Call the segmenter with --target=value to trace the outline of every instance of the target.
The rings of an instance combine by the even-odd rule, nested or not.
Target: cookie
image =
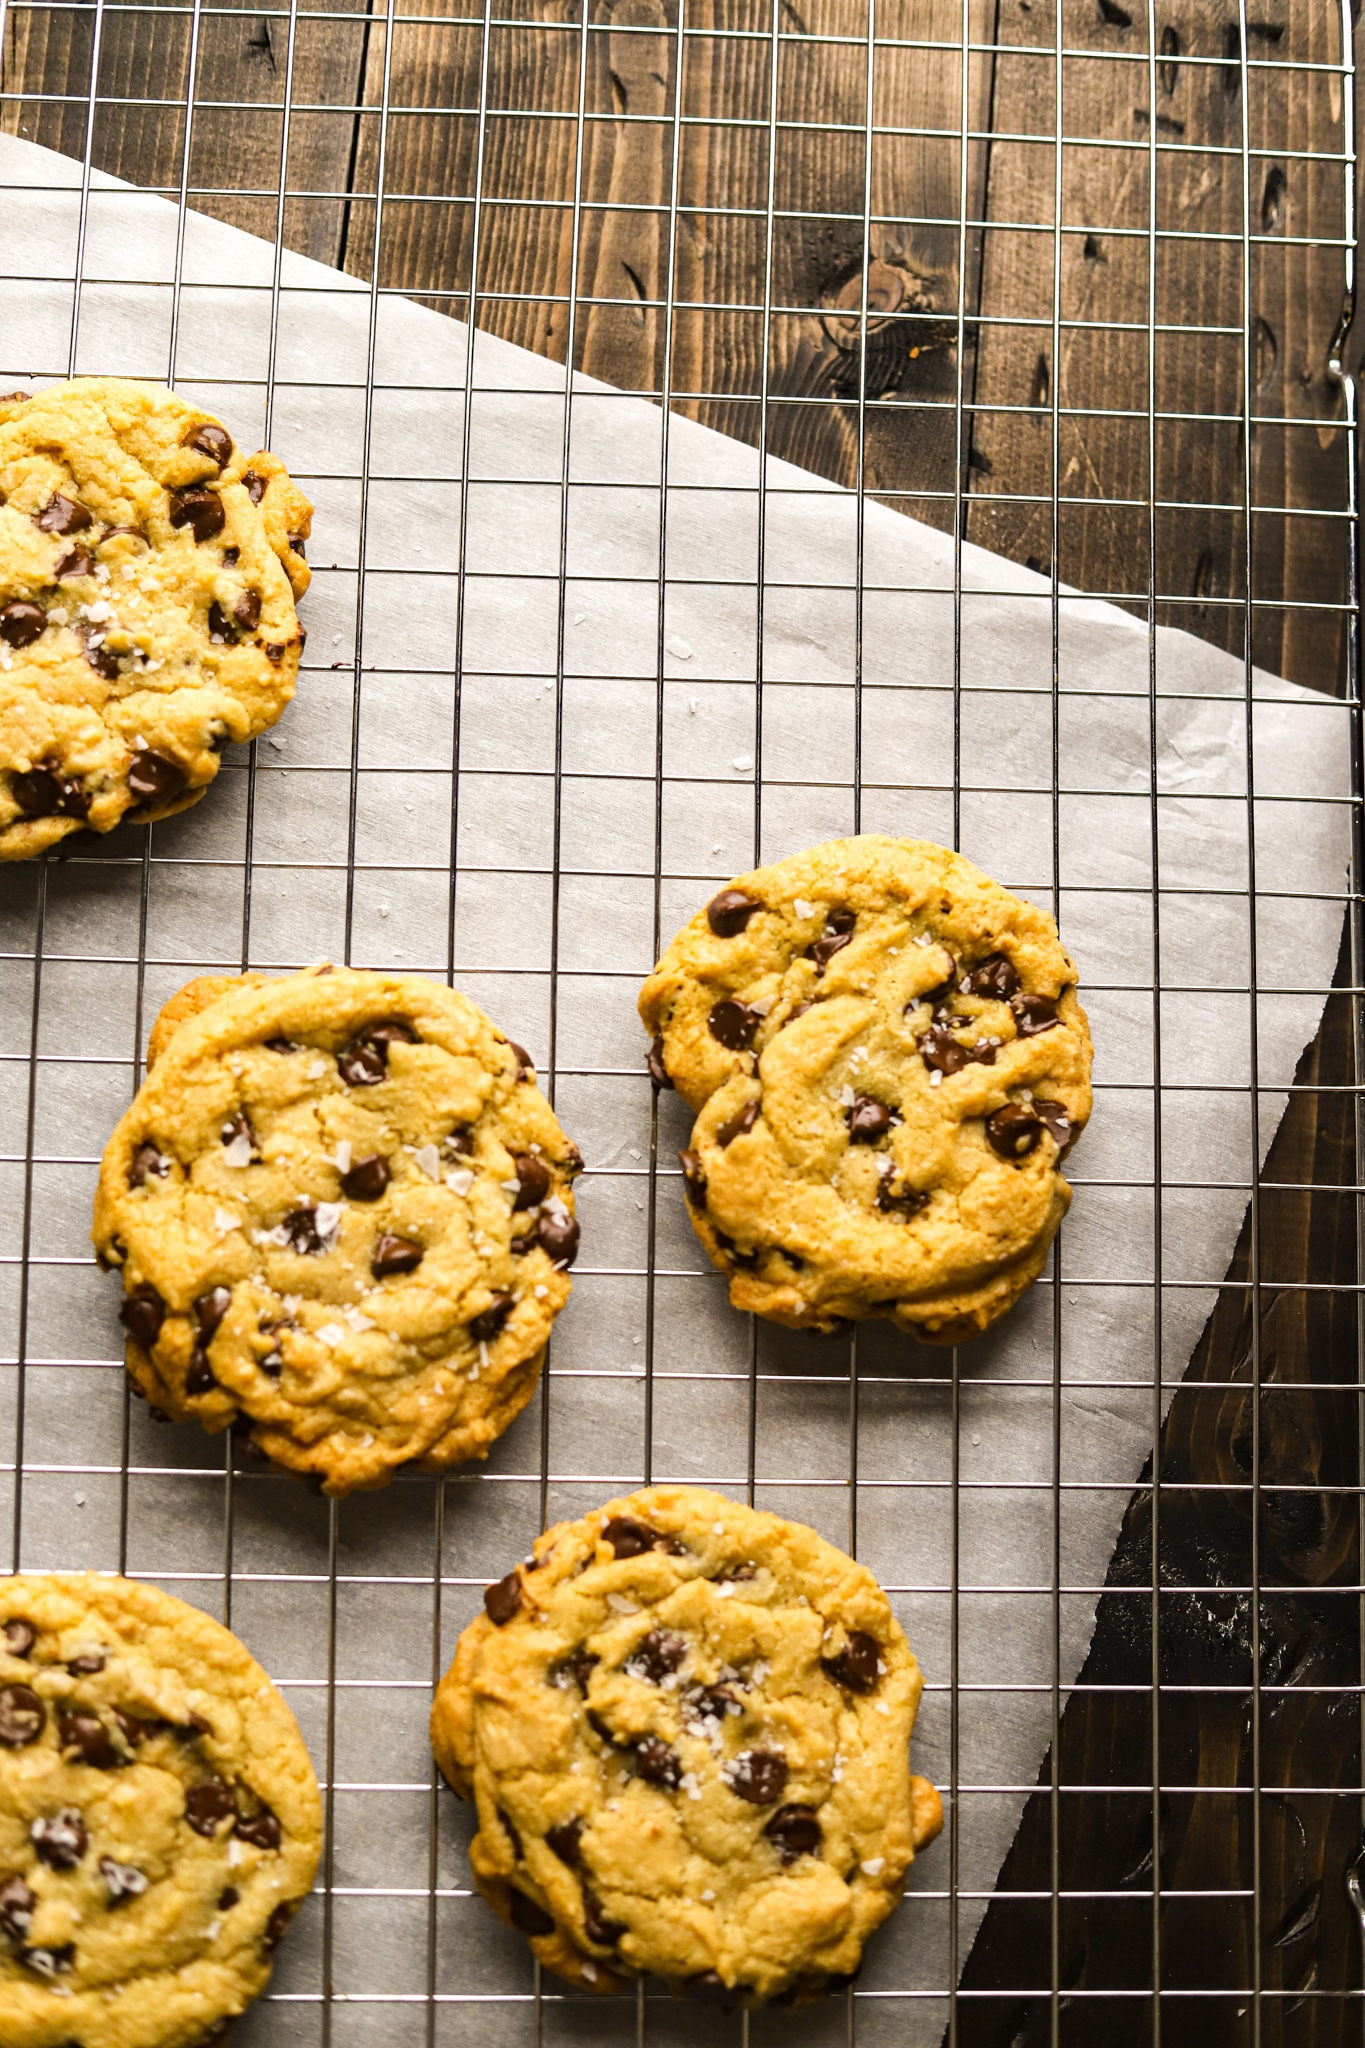
[[[116,1577],[52,1574],[0,1578],[0,2041],[17,2048],[80,2042],[82,2048],[193,2048],[216,2039],[269,1981],[273,1950],[311,1885],[322,1841],[322,1807],[309,1757],[291,1711],[242,1643],[208,1616],[151,1586]]]
[[[831,1989],[857,1969],[866,1938],[895,1907],[909,1862],[943,1824],[938,1792],[909,1771],[909,1744],[923,1681],[900,1626],[872,1574],[806,1527],[692,1487],[659,1485],[544,1533],[531,1559],[485,1591],[485,1611],[466,1628],[433,1703],[432,1741],[439,1766],[455,1790],[478,1805],[470,1859],[477,1886],[502,1919],[528,1935],[537,1958],[564,1977],[603,1992],[649,1972],[700,1998],[759,2000]]]
[[[1076,995],[1076,971],[1048,914],[1012,895],[959,855],[926,842],[867,835],[828,843],[736,879],[679,933],[645,983],[639,1001],[655,1084],[675,1087],[698,1116],[689,1147],[681,1156],[688,1213],[713,1262],[729,1275],[732,1304],[796,1328],[828,1330],[845,1321],[883,1315],[926,1342],[953,1343],[977,1334],[1006,1312],[1040,1273],[1071,1195],[1060,1164],[1090,1114],[1091,1035]]]
[[[0,398],[0,859],[25,859],[84,827],[107,833],[127,815],[140,822],[166,817],[195,803],[218,771],[221,746],[249,739],[275,723],[293,695],[304,635],[293,606],[310,581],[303,552],[313,510],[276,457],[264,452],[248,457],[214,417],[162,387],[115,378],[85,378]]]
[[[128,1368],[135,1386],[161,1413],[218,1431],[234,1423],[276,1465],[320,1476],[328,1494],[382,1485],[405,1463],[435,1472],[485,1452],[531,1398],[553,1320],[567,1300],[579,1236],[570,1184],[582,1163],[537,1086],[529,1058],[460,993],[415,976],[325,967],[282,979],[206,977],[174,997],[152,1030],[149,1076],[112,1136],[101,1163],[93,1236],[101,1263],[122,1270]]]

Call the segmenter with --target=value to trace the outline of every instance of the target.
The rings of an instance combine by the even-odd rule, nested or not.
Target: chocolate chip
[[[760,1749],[742,1750],[723,1771],[724,1780],[737,1797],[756,1805],[773,1803],[780,1799],[787,1783],[788,1767],[784,1759],[773,1752]]]
[[[603,1947],[613,1946],[625,1929],[623,1924],[614,1922],[607,1918],[600,1900],[585,1882],[582,1891],[585,1931],[591,1941]]]
[[[128,779],[130,792],[141,803],[163,803],[171,800],[181,792],[187,779],[186,772],[180,763],[163,753],[150,749],[141,749],[134,754],[129,770]]]
[[[231,1305],[232,1297],[230,1288],[219,1285],[195,1300],[193,1305],[202,1341],[207,1344],[218,1330]]]
[[[197,485],[171,494],[170,524],[177,528],[189,526],[197,543],[202,544],[210,540],[224,529],[225,513],[221,498],[216,491]]]
[[[22,1878],[16,1875],[0,1883],[0,1930],[16,1941],[22,1941],[29,1931],[37,1903],[36,1896]]]
[[[196,1346],[192,1352],[186,1375],[185,1390],[189,1397],[200,1397],[215,1390],[219,1384],[213,1371],[206,1352],[202,1346]]]
[[[469,1328],[472,1339],[477,1343],[491,1343],[497,1336],[506,1322],[514,1303],[513,1295],[504,1291],[495,1291],[489,1305],[470,1321]]]
[[[755,1099],[743,1104],[737,1112],[717,1128],[715,1135],[717,1145],[722,1149],[726,1148],[739,1136],[751,1131],[759,1116],[759,1104]]]
[[[1041,1119],[1056,1143],[1060,1152],[1064,1152],[1071,1142],[1074,1132],[1071,1117],[1065,1106],[1060,1102],[1035,1098],[1032,1104],[1033,1110]]]
[[[265,479],[253,470],[247,470],[242,477],[242,482],[253,505],[259,505],[267,487]]]
[[[989,1142],[998,1155],[1007,1160],[1018,1161],[1032,1153],[1040,1141],[1043,1129],[1042,1119],[1031,1107],[1023,1104],[1008,1103],[986,1119],[985,1129]]]
[[[519,1572],[515,1568],[503,1578],[485,1588],[484,1603],[487,1614],[496,1626],[504,1626],[517,1614],[522,1604],[522,1587]]]
[[[523,1047],[509,1039],[507,1042],[517,1061],[517,1081],[535,1081],[535,1067],[530,1055]]]
[[[783,1020],[778,1029],[784,1028],[806,1013],[816,1005],[811,1001],[803,1001],[793,1007]]]
[[[125,1297],[119,1309],[119,1321],[143,1348],[150,1350],[159,1336],[166,1315],[166,1306],[156,1289],[144,1284]]]
[[[622,1516],[610,1519],[601,1530],[602,1540],[612,1548],[618,1560],[637,1556],[654,1548],[659,1539],[656,1531],[636,1519]]]
[[[885,1104],[870,1096],[858,1094],[847,1118],[851,1143],[875,1144],[888,1133],[895,1119],[892,1110]]]
[[[1006,1002],[1020,989],[1018,974],[1010,958],[998,952],[990,955],[969,972],[964,978],[963,992]]]
[[[424,1256],[424,1247],[403,1236],[386,1232],[376,1241],[371,1260],[371,1273],[377,1279],[412,1273],[421,1264]]]
[[[0,607],[0,640],[13,649],[21,649],[31,645],[42,636],[48,618],[42,607],[28,601],[14,600]]]
[[[58,581],[91,576],[95,565],[92,557],[85,547],[78,545],[66,553],[56,566],[55,575]]]
[[[565,1661],[561,1668],[568,1674],[582,1697],[586,1698],[591,1673],[601,1659],[580,1645]]]
[[[503,1809],[498,1809],[498,1819],[509,1840],[515,1859],[519,1861],[523,1860],[523,1844],[518,1830],[508,1814]]]
[[[258,1848],[269,1851],[278,1850],[283,1836],[279,1820],[268,1807],[262,1807],[259,1811],[251,1815],[240,1817],[235,1824],[234,1833],[237,1837]]]
[[[856,922],[856,914],[850,911],[837,909],[828,912],[823,933],[806,949],[805,956],[815,963],[817,977],[823,976],[828,963],[837,953],[850,943]]]
[[[700,1717],[723,1721],[727,1714],[739,1714],[742,1710],[742,1704],[734,1693],[724,1686],[696,1687],[686,1694],[687,1702]]]
[[[667,1090],[673,1089],[674,1084],[667,1072],[664,1062],[664,1042],[662,1036],[656,1036],[645,1059],[650,1077],[656,1088]]]
[[[51,766],[43,764],[29,771],[13,774],[10,779],[10,790],[16,804],[24,816],[41,817],[58,815],[83,818],[88,815],[92,798],[77,778],[61,778]]]
[[[214,1838],[223,1822],[237,1819],[237,1809],[234,1793],[226,1783],[216,1778],[189,1787],[185,1795],[185,1819],[192,1830],[207,1838]]]
[[[283,644],[277,643],[262,643],[267,658],[272,664],[277,666],[281,663],[285,649]]]
[[[306,536],[299,534],[289,534],[288,539],[290,549],[306,560]]]
[[[316,1205],[305,1205],[286,1214],[281,1220],[280,1228],[285,1232],[290,1249],[301,1255],[314,1256],[325,1255],[334,1241],[333,1233],[323,1233],[318,1229]]]
[[[66,1807],[50,1818],[40,1817],[32,1822],[29,1832],[39,1859],[54,1871],[74,1869],[82,1861],[88,1846],[88,1835],[81,1814],[75,1809]]]
[[[844,1647],[835,1657],[823,1660],[823,1668],[834,1681],[845,1688],[860,1693],[867,1693],[874,1689],[879,1677],[880,1647],[876,1639],[866,1632],[857,1631],[849,1633]]]
[[[337,1066],[342,1079],[348,1086],[355,1087],[376,1085],[385,1077],[386,1059],[376,1048],[364,1042],[357,1042],[338,1055]]]
[[[536,1237],[543,1250],[557,1267],[567,1267],[572,1265],[577,1255],[581,1234],[580,1226],[575,1218],[547,1211],[541,1214],[536,1224]]]
[[[120,1732],[130,1747],[138,1747],[150,1736],[158,1732],[157,1724],[137,1718],[117,1708],[111,1708],[110,1712]]]
[[[387,1160],[383,1155],[375,1154],[356,1161],[348,1172],[341,1176],[341,1186],[345,1194],[352,1200],[371,1202],[380,1198],[388,1187],[391,1176]]]
[[[683,1638],[670,1632],[656,1628],[650,1631],[632,1653],[629,1663],[641,1667],[644,1678],[656,1685],[661,1685],[665,1677],[677,1670],[685,1659],[687,1646]]]
[[[115,1906],[146,1892],[149,1880],[141,1870],[134,1866],[121,1863],[106,1855],[99,1858],[98,1869],[106,1884],[110,1906]]]
[[[716,1971],[709,1970],[683,1980],[683,1989],[687,1995],[702,2002],[731,2009],[740,1994],[739,1987],[728,1987]]]
[[[59,1720],[59,1735],[61,1748],[77,1750],[81,1762],[100,1770],[115,1769],[123,1760],[111,1741],[110,1733],[96,1715],[83,1713],[62,1714]]]
[[[721,892],[711,900],[707,907],[707,919],[713,934],[727,938],[743,933],[752,918],[763,906],[738,889],[730,888]]]
[[[682,1779],[682,1764],[673,1749],[657,1736],[647,1736],[636,1745],[634,1753],[634,1770],[636,1775],[647,1782],[668,1790],[676,1790]]]
[[[1059,1023],[1054,1000],[1041,995],[1031,994],[1020,994],[1012,997],[1010,1006],[1015,1018],[1017,1034],[1021,1037],[1030,1037],[1046,1031]]]
[[[79,1655],[66,1661],[67,1671],[75,1676],[97,1675],[104,1670],[107,1659],[103,1653],[93,1652]]]
[[[77,630],[81,637],[84,658],[94,671],[106,680],[117,680],[121,673],[118,655],[106,644],[104,629],[88,629],[80,626]]]
[[[699,1154],[691,1150],[682,1150],[678,1155],[683,1174],[685,1195],[693,1206],[704,1207],[706,1202],[707,1180]]]
[[[87,529],[92,525],[92,515],[84,505],[60,493],[54,493],[40,511],[32,516],[35,523],[41,531],[63,535]]]
[[[387,1058],[388,1048],[397,1043],[415,1044],[419,1042],[418,1035],[413,1028],[401,1020],[388,1019],[369,1027],[365,1037],[379,1049],[383,1057]]]
[[[39,1695],[30,1687],[20,1682],[0,1687],[0,1743],[10,1747],[26,1746],[39,1738],[45,1722],[45,1709]]]
[[[221,1143],[225,1146],[229,1146],[239,1138],[246,1138],[254,1154],[257,1149],[257,1141],[254,1129],[247,1115],[242,1113],[222,1126],[220,1132]]]
[[[17,1658],[26,1658],[36,1642],[37,1632],[33,1624],[25,1619],[16,1617],[8,1620],[0,1628],[0,1644],[7,1653]]]
[[[880,1181],[876,1195],[876,1206],[879,1211],[890,1214],[898,1214],[908,1220],[926,1207],[930,1199],[929,1193],[901,1184],[898,1188],[889,1174]]]
[[[21,1947],[17,1952],[18,1960],[37,1974],[48,1979],[70,1972],[74,1968],[75,1954],[75,1943],[69,1943],[59,1946]]]
[[[567,1865],[574,1868],[580,1861],[581,1841],[584,1825],[583,1817],[577,1816],[568,1821],[549,1828],[546,1832],[545,1840],[556,1856]]]
[[[935,1023],[919,1040],[919,1048],[926,1067],[945,1075],[952,1075],[962,1070],[971,1060],[971,1052],[956,1039],[948,1025]]]
[[[183,438],[182,444],[193,448],[206,456],[221,469],[229,460],[233,451],[233,441],[227,430],[215,421],[205,421],[189,429]]]
[[[442,1152],[453,1157],[473,1157],[475,1152],[474,1131],[469,1127],[460,1127],[452,1130],[442,1142]],[[581,1170],[581,1159],[578,1168]]]
[[[240,1899],[240,1893],[236,1887],[230,1885],[223,1888],[217,1899],[218,1910],[224,1912],[229,1911]]]
[[[284,1901],[275,1907],[270,1916],[263,1934],[263,1943],[268,1950],[272,1950],[279,1945],[297,1907],[297,1901]]]
[[[233,619],[243,630],[254,631],[259,624],[261,612],[261,597],[259,592],[254,589],[247,589],[238,597],[233,606]]]
[[[709,1013],[708,1026],[712,1036],[728,1050],[741,1052],[752,1044],[762,1020],[759,1014],[737,999],[727,998],[718,1002]]]
[[[235,644],[238,638],[233,622],[215,600],[210,604],[208,612],[208,623],[210,634],[228,643]]]
[[[133,1155],[128,1178],[130,1189],[144,1186],[149,1176],[165,1178],[169,1172],[170,1162],[153,1143],[147,1141],[138,1146]]]
[[[514,1212],[531,1208],[543,1201],[551,1186],[551,1173],[544,1161],[532,1154],[520,1154],[513,1157],[514,1171],[519,1184],[518,1191],[513,1203]]]
[[[273,1037],[263,1042],[266,1049],[282,1054],[289,1054],[301,1049],[296,1042],[282,1037]]]
[[[621,1743],[624,1739],[618,1737],[604,1719],[592,1709],[588,1708],[585,1717],[589,1725],[604,1743],[611,1745]]]
[[[510,1907],[511,1917],[518,1930],[530,1936],[543,1936],[553,1932],[555,1924],[551,1916],[537,1903],[513,1887],[510,1894]]]
[[[798,1804],[781,1807],[764,1827],[763,1834],[775,1843],[783,1865],[789,1865],[803,1855],[817,1855],[820,1849],[822,1837],[819,1821],[813,1809]]]

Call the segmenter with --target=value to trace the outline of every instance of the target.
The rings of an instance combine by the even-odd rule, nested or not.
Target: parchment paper
[[[693,1243],[676,1180],[661,1181],[652,1354],[644,1282],[650,1109],[633,998],[654,955],[655,757],[661,747],[662,935],[755,855],[754,762],[762,746],[761,858],[852,830],[855,721],[862,718],[862,828],[952,838],[954,559],[949,539],[875,503],[865,506],[858,702],[855,498],[809,475],[751,449],[671,416],[646,403],[575,377],[567,445],[563,371],[481,333],[467,402],[465,326],[286,253],[240,232],[191,213],[184,237],[174,377],[254,445],[263,431],[272,321],[277,347],[270,440],[316,500],[307,670],[295,703],[260,753],[253,809],[240,754],[197,810],[156,830],[145,917],[146,979],[139,1013],[140,838],[52,867],[45,900],[26,1387],[22,1565],[119,1564],[122,1401],[114,1286],[93,1273],[86,1237],[95,1158],[133,1083],[132,1050],[162,998],[206,963],[240,964],[248,834],[251,962],[282,967],[346,953],[348,850],[355,855],[350,957],[444,974],[452,809],[458,819],[455,979],[548,1067],[555,957],[555,1098],[589,1162],[575,1295],[556,1332],[546,1428],[549,1515],[578,1512],[645,1473],[644,1359],[653,1363],[652,1474],[745,1488],[750,1336]],[[1056,856],[1063,935],[1079,963],[1096,1045],[1096,1115],[1074,1159],[1076,1200],[1062,1236],[1061,1672],[1064,1689],[1080,1667],[1122,1511],[1151,1446],[1153,1360],[1176,1383],[1212,1304],[1299,1054],[1316,1029],[1340,940],[1347,861],[1348,728],[1343,708],[1258,672],[1249,714],[1240,663],[1177,631],[1158,632],[1154,807],[1146,626],[1110,605],[1063,594],[1054,801],[1051,612],[1047,580],[968,545],[961,565],[961,847],[1003,882],[1047,904]],[[333,2041],[425,2041],[433,1482],[348,1502],[339,1515]],[[959,1951],[964,1960],[1049,1739],[1052,1607],[1052,1286],[1047,1282],[998,1330],[961,1353]],[[326,1768],[327,1510],[287,1481],[239,1477],[225,1526],[221,1444],[131,1419],[126,1562],[220,1613],[230,1540],[233,1622],[284,1684]],[[915,1761],[947,1788],[952,1434],[946,1360],[872,1325],[861,1335],[856,1545],[889,1587],[929,1678]],[[176,209],[96,173],[89,195],[76,369],[165,379],[170,367]],[[7,280],[0,289],[0,389],[67,373],[81,167],[7,136],[0,139]],[[849,1347],[759,1330],[756,1501],[848,1538]],[[438,2038],[529,2042],[535,2021],[524,1951],[468,1893],[465,1814],[439,1796]],[[447,1485],[442,1648],[540,1523],[541,1404],[534,1404],[479,1473]],[[947,2010],[947,1843],[922,1858],[858,1985],[860,2039],[936,2042]],[[6,1155],[23,1160],[38,872],[3,872]],[[241,2026],[243,2044],[317,2039],[324,1911],[315,1899],[282,1951],[273,1998]],[[1159,846],[1164,1285],[1153,1327],[1153,817]],[[1254,734],[1259,1133],[1250,1121],[1248,722]],[[634,2039],[634,2012],[552,2005],[546,2038]],[[665,2001],[650,2007],[651,2039],[723,2040],[739,2021]],[[755,2039],[842,2040],[842,2007],[755,2021]],[[458,785],[454,782],[461,479],[469,423]],[[759,516],[765,520],[761,733],[756,723]],[[685,1112],[661,1099],[660,1162],[686,1140]],[[21,1171],[11,1166],[10,1254],[20,1253]],[[18,1354],[18,1267],[10,1265],[6,1315]],[[564,510],[563,687],[555,690]]]

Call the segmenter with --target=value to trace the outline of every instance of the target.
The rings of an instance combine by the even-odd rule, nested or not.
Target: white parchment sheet
[[[50,869],[43,914],[25,1397],[21,1564],[117,1566],[125,1527],[127,1563],[219,1613],[230,1545],[233,1623],[282,1682],[325,1769],[329,1622],[327,1506],[289,1481],[244,1475],[225,1489],[221,1444],[131,1414],[125,1515],[116,1287],[93,1270],[87,1234],[96,1158],[132,1084],[143,947],[142,1025],[191,971],[240,964],[249,834],[251,961],[283,967],[345,952],[358,964],[446,972],[451,808],[458,818],[455,979],[546,1066],[554,991],[556,1105],[589,1162],[575,1291],[555,1338],[549,1387],[478,1471],[446,1485],[442,1648],[539,1526],[542,1440],[551,1517],[580,1512],[645,1471],[645,1357],[653,1355],[652,1473],[743,1491],[747,1472],[750,1332],[698,1255],[675,1177],[660,1181],[652,1355],[646,1289],[650,1101],[633,1001],[653,955],[657,747],[660,752],[663,935],[754,856],[759,470],[756,452],[675,416],[666,423],[658,407],[576,378],[567,443],[563,370],[483,334],[473,349],[458,766],[455,680],[468,331],[458,322],[284,254],[223,224],[189,214],[181,252],[175,379],[256,446],[275,322],[272,443],[316,501],[308,661],[296,701],[260,753],[252,808],[240,749],[198,809],[157,829],[144,908],[140,838]],[[1097,1111],[1075,1159],[1076,1199],[1061,1241],[1061,1685],[1079,1670],[1122,1512],[1151,1446],[1153,1362],[1153,815],[1159,844],[1164,1263],[1159,1352],[1168,1386],[1180,1379],[1236,1242],[1252,1160],[1247,713],[1241,664],[1178,631],[1158,634],[1157,793],[1152,806],[1146,627],[1103,602],[1063,597],[1054,801],[1050,607],[1046,580],[970,546],[961,553],[961,846],[1006,885],[1048,903],[1056,848],[1063,936],[1079,963],[1096,1045]],[[337,1522],[334,1905],[312,1900],[281,1953],[274,1998],[239,2028],[243,2046],[319,2039],[323,1938],[331,1942],[334,2043],[425,2041],[434,1482],[419,1479],[345,1504]],[[1052,1647],[1053,1291],[1047,1282],[993,1335],[963,1350],[960,1518],[960,1955],[964,1960],[1048,1741]],[[766,474],[761,731],[763,858],[853,829],[856,499],[775,460]],[[1258,673],[1254,726],[1259,1153],[1264,1157],[1336,960],[1347,868],[1348,728],[1342,707]],[[862,827],[950,840],[954,762],[953,550],[946,536],[870,503],[862,539]],[[929,1678],[915,1762],[947,1788],[952,1435],[947,1360],[873,1325],[860,1338],[857,1548],[891,1591]],[[67,372],[80,209],[78,164],[0,136],[5,282],[0,288],[0,390]],[[96,173],[90,185],[76,359],[78,371],[165,378],[170,361],[177,210]],[[847,1539],[848,1344],[759,1330],[755,1498]],[[435,1977],[441,2041],[531,2042],[537,2018],[525,1951],[468,1892],[465,1812],[440,1795]],[[947,1841],[924,1856],[859,1980],[858,2033],[865,2042],[936,2043],[947,2013]],[[4,996],[7,1354],[17,1356],[26,1085],[40,876],[14,867],[0,875]],[[634,2041],[634,2004],[547,2006],[545,2040]],[[740,2020],[660,1998],[647,2008],[651,2040],[738,2041]],[[755,2018],[753,2040],[843,2041],[843,2004]],[[687,1118],[662,1098],[659,1160],[670,1168]],[[562,700],[556,689],[561,512],[567,488]],[[5,1370],[8,1489],[18,1373]]]

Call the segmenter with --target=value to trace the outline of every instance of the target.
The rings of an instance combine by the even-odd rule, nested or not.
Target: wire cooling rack
[[[5,1462],[14,1568],[84,1566],[145,1574],[225,1618],[261,1656],[299,1715],[326,1792],[327,1853],[243,2043],[619,2040],[992,2041],[1355,2039],[1361,1969],[1341,1847],[1360,1833],[1356,1066],[1360,941],[1355,861],[1338,994],[1294,1085],[1279,1150],[1258,1170],[1258,1090],[1248,1086],[1239,1261],[1191,1369],[1205,1398],[1246,1407],[1233,1471],[1163,1437],[1164,1404],[1189,1355],[1162,1356],[1162,1291],[1222,1279],[1055,1264],[1012,1322],[1034,1361],[989,1383],[1043,1418],[1043,1465],[996,1470],[972,1351],[930,1354],[876,1326],[815,1343],[733,1317],[684,1226],[672,1158],[687,1129],[676,1099],[651,1097],[633,1030],[633,992],[663,938],[733,871],[841,831],[906,828],[968,844],[983,805],[1026,797],[1040,822],[1029,867],[1000,877],[1062,913],[1062,577],[1119,600],[1149,627],[1183,625],[1244,663],[1249,747],[1253,656],[1357,709],[1353,404],[1340,370],[1354,278],[1354,132],[1350,11],[1028,5],[709,12],[686,5],[422,13],[0,2],[4,128],[67,157],[68,243],[4,281],[7,305],[47,307],[38,378],[114,368],[170,378],[274,443],[318,502],[308,662],[296,704],[270,739],[232,753],[200,809],[148,832],[82,840],[4,878]],[[691,2009],[652,1988],[591,2002],[541,1975],[468,1887],[468,1815],[434,1777],[424,1734],[431,1687],[481,1594],[547,1521],[658,1477],[699,1479],[812,1522],[879,1570],[929,1674],[915,1759],[943,1788],[949,1823],[851,1992],[793,2016]],[[452,977],[526,1045],[586,1157],[584,1251],[540,1395],[481,1468],[331,1504],[192,1431],[157,1426],[124,1389],[112,1294],[85,1241],[95,1168],[164,996],[205,967],[295,967],[324,955]],[[382,459],[390,375],[375,357],[376,308],[401,289],[466,319],[476,323],[658,401],[665,474],[672,417],[686,413],[839,480],[854,503],[851,652],[804,702],[845,722],[832,754],[782,724],[768,672],[703,674],[660,597],[670,543],[664,497],[644,519],[645,666],[584,683],[571,651],[604,564],[584,560],[570,507],[583,398],[546,382],[558,454],[531,522],[552,604],[539,657],[480,670],[466,643],[478,496],[431,480],[500,471],[467,364],[456,397],[459,448]],[[865,531],[874,498],[950,534],[953,745],[944,769],[884,771],[885,719],[863,672]],[[962,718],[972,628],[957,542],[969,537],[1030,563],[1053,624],[1042,775],[993,777]],[[1102,1291],[1154,1319],[1156,1371],[1125,1392],[1146,1414],[1148,1465],[1106,1476],[1066,1465],[1062,1396],[1118,1394],[1064,1365]],[[361,434],[329,457],[315,365],[284,352],[296,247],[366,282],[371,348],[333,389],[360,406]],[[1137,895],[1145,931],[1115,988],[1153,997],[1151,1072],[1101,1083],[1100,1116],[1127,1090],[1180,1111],[1160,969],[1160,893],[1098,887],[1117,921]],[[1342,1441],[1268,1484],[1262,1395],[1293,1348],[1274,1311],[1304,1302],[1296,1394]],[[198,211],[263,235],[259,325],[235,340],[188,226]],[[1046,1582],[966,1582],[963,1527],[1019,1505],[1049,1529]],[[1090,1143],[1077,1159],[1078,1211],[1127,1186],[1161,1223],[1199,1174],[1163,1163],[1163,1116],[1138,1167]],[[174,231],[154,272],[108,267],[102,168],[172,203]],[[1243,1500],[1247,1555],[1206,1543],[1174,1606],[1161,1536],[1192,1496]],[[1262,1571],[1263,1517],[1287,1500],[1346,1526],[1331,1573]],[[1070,1568],[1069,1501],[1104,1488],[1130,1506],[1114,1563]],[[1070,1776],[1065,1733],[1102,1696],[1141,1707],[1129,1750]],[[992,1719],[1029,1693],[1047,1708],[1037,1783],[992,1772]],[[1221,1691],[1245,1723],[1243,1765],[1203,1764],[1162,1745]],[[91,355],[109,290],[146,291],[153,361]],[[1345,1664],[1278,1661],[1280,1607],[1309,1587]],[[1272,1793],[1261,1762],[1293,1685],[1347,1717],[1307,1731]],[[1076,1876],[1082,1793],[1123,1804],[1115,1859]],[[744,569],[761,643],[779,491],[756,471],[758,554]],[[1146,1611],[1145,1676],[1102,1663],[1122,1588]],[[1169,1668],[1163,1633],[1239,1639],[1246,1670]],[[1251,1844],[1193,1882],[1166,1841],[1182,1827]],[[393,663],[394,617],[437,608],[446,637],[438,653]],[[1000,1852],[1033,1794],[991,1912],[999,1852],[973,1851],[975,1816],[995,1808]],[[1096,1650],[1074,1684],[1060,1646],[1100,1601]],[[1014,1615],[1043,1605],[1047,1655],[1012,1657]],[[1292,1791],[1303,1848],[1285,1892],[1276,1858]],[[740,251],[741,286],[707,290],[707,247]],[[930,1410],[946,1424],[947,1459],[922,1459],[916,1434]],[[1218,134],[1203,138],[1182,95],[1221,95]],[[1119,287],[1102,313],[1072,287],[1108,269]],[[381,555],[403,518],[430,546]],[[1239,1029],[1256,1032],[1254,943]],[[355,58],[349,92],[328,86],[336,50]],[[798,257],[828,247],[818,290]],[[1314,1219],[1334,1199],[1335,1257]],[[1131,1974],[1096,1967],[1108,1943]]]

